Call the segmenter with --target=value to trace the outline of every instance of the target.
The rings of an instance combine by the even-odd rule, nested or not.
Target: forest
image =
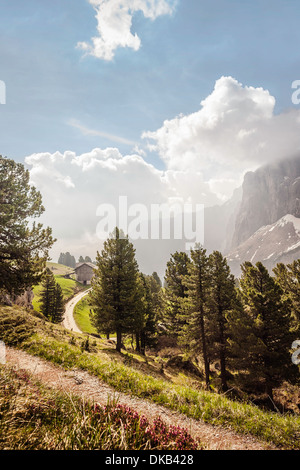
[[[92,321],[98,332],[107,335],[116,334],[116,349],[121,352],[123,336],[131,336],[134,340],[136,351],[146,354],[147,349],[168,347],[177,349],[188,360],[196,364],[203,375],[207,390],[217,387],[220,392],[227,392],[237,387],[243,391],[273,398],[273,390],[287,381],[297,385],[299,379],[299,370],[292,358],[292,346],[299,335],[300,259],[288,265],[278,264],[271,274],[261,262],[254,264],[246,261],[242,266],[242,276],[237,279],[231,273],[226,259],[218,250],[208,254],[202,245],[197,245],[189,252],[174,252],[167,263],[163,284],[155,271],[151,276],[139,272],[134,246],[124,234],[120,235],[120,231],[117,227],[104,244],[103,251],[97,253],[96,268],[89,300]]]

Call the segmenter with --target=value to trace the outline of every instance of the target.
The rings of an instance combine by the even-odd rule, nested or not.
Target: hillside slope
[[[240,266],[243,262],[248,261],[255,263],[260,261],[270,270],[278,263],[282,263],[287,264],[300,257],[300,218],[297,218],[289,213],[271,225],[263,226],[237,248],[227,255],[228,262],[234,275],[239,277],[240,273]]]
[[[98,394],[103,392],[102,399],[107,401],[108,397],[106,386],[110,387],[110,396],[124,398],[124,403],[131,403],[152,418],[160,413],[172,423],[188,423],[201,436],[207,447],[222,449],[226,448],[241,449],[252,447],[257,449],[274,447],[285,448],[300,448],[299,434],[300,416],[284,415],[263,410],[247,402],[235,401],[225,395],[206,391],[202,386],[201,377],[169,367],[167,361],[162,369],[157,357],[150,356],[144,357],[130,350],[118,354],[113,346],[105,339],[92,337],[88,348],[83,347],[88,336],[71,332],[61,326],[51,324],[35,316],[30,312],[18,307],[0,307],[0,337],[7,347],[7,365],[13,365],[29,371],[42,380],[49,380],[55,388],[73,383],[73,390],[80,394],[84,391],[91,400],[98,399]]]

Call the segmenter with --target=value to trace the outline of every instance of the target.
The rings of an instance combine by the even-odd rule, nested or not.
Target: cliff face
[[[233,234],[237,212],[241,202],[242,192],[242,188],[239,188],[234,191],[232,198],[224,204],[205,208],[204,215],[204,245],[209,253],[215,250],[226,252],[230,249],[230,244]]]
[[[262,167],[256,171],[247,173],[244,179],[242,200],[237,213],[232,241],[228,244],[233,249],[239,246],[255,233],[261,226],[271,225],[287,214],[300,218],[300,157],[287,159],[275,164]]]
[[[240,265],[245,261],[249,261],[254,264],[259,261],[263,263],[265,267],[271,271],[274,266],[278,263],[282,263],[287,264],[300,257],[300,219],[288,214],[283,217],[273,224],[264,226],[260,228],[250,237],[244,242],[240,244],[238,248],[232,251],[226,256],[232,272],[235,276],[239,276],[241,272]]]

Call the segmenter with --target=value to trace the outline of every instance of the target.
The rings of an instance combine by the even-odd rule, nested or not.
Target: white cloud
[[[202,175],[189,172],[162,171],[158,170],[144,160],[139,154],[123,155],[116,148],[96,149],[78,156],[72,151],[49,153],[39,153],[28,156],[25,161],[30,170],[31,182],[41,192],[45,209],[41,222],[53,228],[53,233],[57,240],[51,254],[54,260],[58,259],[59,253],[69,251],[77,258],[81,255],[94,257],[97,251],[102,249],[103,240],[97,236],[97,227],[100,220],[96,209],[103,204],[110,204],[119,212],[119,196],[127,196],[128,208],[134,209],[134,204],[141,204],[151,217],[151,205],[171,203],[176,199],[184,203],[200,204],[217,202],[216,196],[211,192],[208,184],[203,181]],[[162,272],[171,253],[181,248],[171,241],[152,240],[141,240],[134,243],[138,248],[138,260],[145,272],[155,270]],[[128,221],[130,224],[130,215],[128,211]],[[179,244],[185,243],[181,240]]]
[[[231,77],[223,77],[216,82],[214,90],[201,104],[201,110],[186,116],[180,116],[165,122],[157,131],[144,133],[143,137],[159,154],[166,164],[166,171],[160,171],[144,160],[145,155],[138,144],[132,154],[123,156],[117,148],[94,149],[80,155],[71,151],[50,153],[45,152],[28,156],[25,161],[29,167],[32,182],[41,192],[46,210],[42,221],[52,227],[58,242],[55,246],[54,259],[58,257],[60,251],[71,251],[75,256],[84,255],[95,256],[96,251],[101,249],[103,243],[97,236],[97,209],[100,204],[111,204],[117,208],[120,196],[127,196],[129,205],[138,203],[148,207],[152,204],[162,204],[179,198],[185,203],[212,205],[222,202],[229,198],[234,189],[241,184],[244,172],[281,157],[297,153],[300,145],[300,111],[296,109],[276,115],[274,111],[275,100],[266,89],[243,86]],[[143,266],[155,268],[160,264],[162,270],[170,254],[180,248],[170,243],[147,246],[138,242],[140,260]],[[76,125],[82,132],[97,132],[86,128],[74,120],[72,125]]]
[[[98,36],[92,38],[92,44],[85,42],[80,42],[76,45],[87,53],[103,60],[112,61],[116,48],[131,48],[136,51],[141,47],[141,41],[137,34],[131,32],[132,22],[133,15],[137,12],[141,11],[146,18],[153,20],[162,15],[170,15],[174,9],[174,0],[172,6],[169,0],[88,0],[96,11],[97,26]]]
[[[27,156],[24,162],[29,166],[31,181],[41,192],[46,210],[42,217],[42,221],[53,228],[55,237],[60,241],[56,248],[60,250],[60,243],[75,247],[82,244],[87,239],[95,241],[87,246],[87,255],[90,251],[95,254],[100,242],[96,236],[96,229],[98,221],[96,214],[97,208],[102,203],[112,204],[117,208],[119,196],[126,195],[130,205],[137,202],[147,205],[167,200],[166,184],[163,180],[162,173],[146,162],[138,155],[130,155],[122,156],[118,149],[110,148],[102,150],[97,148],[84,154],[77,155],[73,152],[40,153]]]
[[[245,171],[256,168],[262,164],[294,154],[300,149],[300,112],[296,108],[278,115],[274,114],[275,98],[266,90],[249,86],[244,86],[232,77],[223,77],[216,81],[213,92],[201,102],[201,109],[189,115],[181,115],[171,120],[165,121],[160,129],[153,132],[145,132],[142,137],[148,141],[149,149],[157,151],[166,164],[169,170],[184,171],[188,168],[193,171],[197,171],[203,174],[203,179],[209,184],[211,189],[216,191],[222,199],[230,194],[230,181],[233,186],[239,184]]]

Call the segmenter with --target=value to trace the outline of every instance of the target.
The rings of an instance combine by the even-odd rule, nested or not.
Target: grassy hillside
[[[72,296],[81,290],[88,288],[82,284],[81,284],[74,279],[66,279],[63,275],[73,272],[73,269],[56,263],[47,263],[47,267],[49,267],[53,273],[57,282],[59,283],[62,289],[64,298],[65,301],[69,300]],[[34,297],[32,303],[35,310],[39,312],[40,310],[40,295],[42,287],[41,285],[38,285],[33,288]]]
[[[80,330],[90,334],[98,332],[96,330],[91,323],[90,318],[90,308],[86,299],[84,298],[76,304],[75,308],[73,313],[75,321]]]
[[[77,397],[66,394],[46,388],[40,383],[33,380],[32,376],[21,370],[19,371],[1,365],[0,370],[0,403],[1,414],[0,437],[0,450],[7,450],[142,450],[146,449],[165,450],[197,450],[201,448],[201,444],[192,439],[186,430],[166,425],[163,421],[158,419],[151,425],[144,416],[140,416],[128,407],[109,402],[106,406],[95,405],[85,402]]]
[[[116,390],[151,400],[156,403],[181,412],[192,418],[201,419],[208,423],[227,426],[239,432],[254,436],[260,439],[284,449],[300,449],[300,417],[291,413],[283,414],[264,411],[253,404],[231,399],[227,396],[205,391],[201,385],[201,381],[198,377],[165,367],[161,371],[161,364],[156,357],[144,357],[128,350],[119,355],[108,341],[94,337],[89,339],[89,347],[84,349],[83,345],[86,335],[77,334],[66,330],[58,325],[53,325],[38,318],[21,308],[7,307],[1,307],[0,314],[0,337],[6,344],[25,349],[29,353],[42,357],[67,369],[78,368],[85,370],[99,377]]]

